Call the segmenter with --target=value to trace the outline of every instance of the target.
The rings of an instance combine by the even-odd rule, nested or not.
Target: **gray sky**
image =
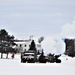
[[[50,35],[62,33],[62,32],[64,29],[62,28],[66,27],[67,29],[68,25],[65,25],[68,23],[69,25],[70,23],[69,28],[70,26],[71,25],[74,20],[75,14],[75,0],[0,0],[0,29],[4,28],[9,32],[15,36],[17,38],[23,38],[23,39],[28,36],[29,37],[30,35],[39,36],[50,36]],[[75,25],[72,26],[75,27]]]

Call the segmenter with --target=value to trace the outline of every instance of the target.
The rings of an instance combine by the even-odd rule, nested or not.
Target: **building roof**
[[[32,40],[30,39],[28,40],[14,40],[14,42],[28,42]]]

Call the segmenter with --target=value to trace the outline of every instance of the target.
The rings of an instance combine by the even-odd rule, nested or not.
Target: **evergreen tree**
[[[15,45],[14,40],[14,36],[12,35],[13,36],[8,35],[8,33],[5,29],[1,29],[0,32],[0,47],[1,57],[2,59],[3,55],[2,57],[3,53],[7,53],[6,59],[7,57],[8,59],[8,53],[12,51],[12,46]]]
[[[36,46],[34,40],[32,40],[29,50],[33,50],[36,51]]]

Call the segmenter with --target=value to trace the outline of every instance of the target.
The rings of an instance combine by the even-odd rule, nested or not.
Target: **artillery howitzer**
[[[55,63],[53,62],[60,63],[61,63],[61,60],[58,58],[62,55],[58,55],[50,54],[47,56],[45,56],[45,57],[46,62]]]

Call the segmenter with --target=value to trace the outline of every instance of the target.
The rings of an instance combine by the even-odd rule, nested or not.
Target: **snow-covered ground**
[[[71,58],[63,55],[62,57],[61,55],[60,59],[63,61],[60,63],[48,63],[44,64],[40,63],[21,63],[20,60],[20,55],[16,55],[14,59],[11,59],[11,58],[9,55],[9,59],[0,59],[0,75],[75,75],[75,58]]]

